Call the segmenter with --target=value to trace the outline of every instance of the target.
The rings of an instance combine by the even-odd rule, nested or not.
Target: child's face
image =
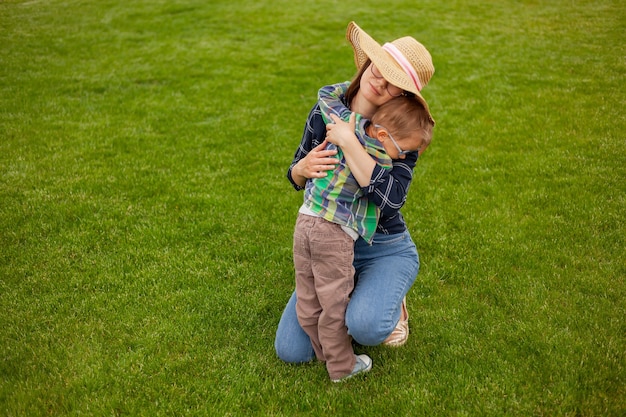
[[[423,141],[421,137],[417,132],[411,137],[400,140],[395,138],[386,128],[380,125],[373,125],[376,129],[376,137],[382,144],[387,154],[393,159],[402,159],[406,158],[406,154],[413,151],[419,151]]]

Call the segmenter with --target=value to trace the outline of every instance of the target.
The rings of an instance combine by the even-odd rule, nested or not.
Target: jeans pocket
[[[406,237],[405,233],[399,233],[401,234],[391,235],[382,235],[385,237],[377,237],[375,236],[372,243],[374,245],[392,245],[403,241],[407,238]]]

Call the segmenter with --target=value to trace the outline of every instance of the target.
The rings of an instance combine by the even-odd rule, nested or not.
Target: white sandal
[[[409,334],[408,317],[409,319],[408,311],[406,307],[406,296],[404,298],[401,305],[401,315],[399,320],[395,328],[389,336],[383,342],[384,345],[394,347],[398,347],[404,345],[408,339]]]

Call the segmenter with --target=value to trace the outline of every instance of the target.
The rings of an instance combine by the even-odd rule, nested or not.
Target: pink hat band
[[[394,45],[390,43],[386,43],[381,47],[389,53],[400,66],[413,82],[416,87],[418,91],[421,91],[422,87],[418,74],[410,63],[398,48]]]

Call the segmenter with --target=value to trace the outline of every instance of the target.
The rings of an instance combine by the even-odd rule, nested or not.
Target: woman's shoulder
[[[316,103],[311,110],[308,117],[307,122],[307,129],[314,139],[320,143],[324,140],[326,132],[326,124],[323,119],[321,110],[320,109],[319,103]]]

